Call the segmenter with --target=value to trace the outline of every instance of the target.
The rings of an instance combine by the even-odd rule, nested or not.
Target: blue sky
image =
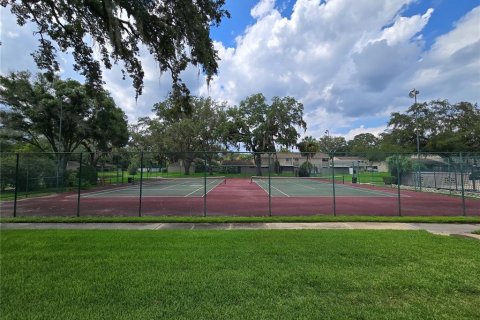
[[[236,104],[249,95],[260,92],[269,99],[275,96],[292,96],[304,104],[308,128],[305,134],[320,137],[325,131],[351,139],[356,134],[366,132],[378,134],[384,131],[391,112],[405,110],[412,102],[407,93],[414,87],[420,91],[419,101],[442,98],[455,102],[461,101],[480,102],[480,0],[331,0],[327,1],[313,0],[227,0],[226,6],[232,17],[223,21],[220,27],[212,29],[211,34],[220,57],[219,72],[208,88],[202,76],[198,77],[198,68],[189,67],[182,76],[194,95],[207,95]],[[153,60],[145,51],[142,59],[146,74],[144,94],[136,102],[130,80],[121,80],[120,67],[105,71],[106,88],[110,90],[117,104],[125,110],[131,123],[141,116],[152,115],[151,108],[154,103],[164,99],[170,88],[169,74],[160,75]],[[36,46],[33,26],[18,27],[8,10],[1,9],[1,73],[16,70],[37,71],[30,54]],[[64,54],[61,58],[62,78],[82,78],[71,69],[72,57]]]

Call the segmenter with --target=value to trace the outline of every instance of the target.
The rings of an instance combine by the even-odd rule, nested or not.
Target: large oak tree
[[[52,152],[61,156],[76,151],[82,144],[89,152],[107,151],[124,146],[128,140],[128,133],[126,116],[122,110],[116,106],[109,93],[103,90],[97,90],[94,96],[87,94],[86,86],[74,80],[63,80],[56,78],[51,82],[46,79],[44,75],[38,75],[34,80],[28,72],[19,72],[0,77],[0,104],[5,106],[0,111],[0,121],[2,133],[9,134],[7,138],[14,139],[32,145],[40,152]]]
[[[32,54],[39,68],[46,71],[51,77],[59,68],[57,51],[72,52],[75,62],[73,67],[86,77],[88,86],[99,89],[103,84],[101,65],[109,69],[119,61],[123,62],[122,72],[129,75],[132,79],[137,96],[142,93],[144,73],[140,57],[141,45],[145,46],[149,53],[153,56],[162,72],[170,71],[172,77],[175,93],[188,93],[186,86],[181,82],[180,74],[189,64],[200,65],[208,80],[218,71],[218,57],[209,34],[211,25],[218,25],[224,16],[229,17],[229,13],[222,8],[226,0],[145,0],[141,1],[133,0],[0,0],[0,5],[7,7],[16,16],[18,25],[24,25],[28,22],[35,23],[39,37],[38,49]],[[98,59],[93,48],[98,47]]]
[[[287,147],[295,145],[300,135],[297,129],[302,129],[306,130],[306,123],[303,119],[303,105],[291,97],[272,97],[272,104],[268,104],[265,97],[259,93],[248,97],[238,105],[227,110],[228,121],[224,125],[224,135],[230,143],[237,145],[241,143],[247,150],[255,153],[254,157],[256,166],[257,175],[262,175],[261,168],[262,162],[260,153],[275,152],[275,145],[278,145]]]
[[[480,149],[480,109],[477,104],[473,104],[469,102],[460,102],[452,105],[448,100],[434,100],[427,103],[413,105],[404,113],[396,112],[392,114],[388,124],[389,128],[384,135],[384,140],[389,140],[400,145],[413,152],[416,150],[416,135],[418,130],[420,150],[428,152],[454,152],[465,151],[478,152]]]

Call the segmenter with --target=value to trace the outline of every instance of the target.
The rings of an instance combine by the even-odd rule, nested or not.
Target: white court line
[[[365,191],[368,193],[370,193],[378,195],[385,195],[389,197],[397,197],[397,194],[395,193],[391,193],[383,191],[380,191],[368,189],[364,189],[360,187],[356,187],[348,185],[342,185],[342,188],[357,190]],[[411,197],[407,195],[406,195],[402,195],[402,197]]]
[[[139,185],[133,185],[131,186],[122,187],[111,189],[112,190],[100,191],[96,191],[89,193],[85,194],[81,194],[81,197],[94,197],[97,195],[105,194],[110,193],[121,191],[121,190],[134,189],[138,186],[139,189]],[[175,184],[175,185],[163,187],[164,188],[153,189],[156,190],[162,190],[167,189],[174,186],[176,186],[179,184]]]
[[[288,195],[288,194],[273,186],[270,186],[275,189],[281,193],[288,197],[290,197],[290,195]],[[270,193],[264,188],[256,181],[254,182],[261,187],[268,195]],[[268,185],[265,181],[264,184]]]
[[[336,188],[340,187],[340,189],[349,189],[358,190],[364,192],[368,194],[373,194],[386,197],[397,197],[397,194],[384,191],[380,191],[368,189],[365,189],[360,187],[356,187],[339,183],[335,183]],[[313,187],[308,186],[294,181],[284,181],[288,184],[295,184],[297,185],[315,190],[320,190],[320,189]],[[327,185],[329,184],[322,182],[320,183],[323,185]],[[402,195],[402,197],[411,197],[407,195],[406,195]],[[357,197],[363,197],[358,195],[353,195]],[[341,196],[337,196],[336,194],[336,197],[343,197]],[[330,184],[328,185],[333,185],[334,184]],[[351,197],[349,196],[344,196],[347,197]]]
[[[188,194],[183,197],[187,197],[196,192],[206,187],[206,186],[210,186],[210,185],[215,183],[217,182],[217,186],[218,185],[222,182],[218,183],[218,181],[213,181],[212,181],[205,186],[206,185],[204,185],[200,187]],[[207,193],[214,189],[213,187],[212,189],[210,189]]]
[[[116,192],[123,190],[139,188],[140,184],[137,185],[133,185],[122,187],[120,187],[108,190],[102,191],[94,191],[89,193],[85,193],[81,194],[81,197],[96,197],[94,196],[99,195]],[[183,189],[170,189],[171,188],[183,185],[189,183],[186,181],[182,181],[184,182],[170,184],[164,187],[158,188],[148,188],[151,190],[165,190],[169,189],[171,190],[173,191],[178,190],[182,190],[183,192]],[[145,186],[148,186],[148,183],[147,185],[143,185],[142,188],[145,189]],[[129,197],[128,194],[127,196],[123,196],[125,197]],[[131,196],[134,197],[139,197],[137,196]]]

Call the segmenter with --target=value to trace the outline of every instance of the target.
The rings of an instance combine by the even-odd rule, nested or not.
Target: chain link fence
[[[480,215],[480,153],[365,154],[331,153],[259,153],[226,152],[155,152],[83,153],[0,153],[1,216],[121,216],[186,215],[195,216],[218,215],[261,216],[272,215],[456,215]]]

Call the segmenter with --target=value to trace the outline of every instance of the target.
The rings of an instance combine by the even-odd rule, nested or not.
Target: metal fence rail
[[[195,216],[218,215],[242,215],[246,216],[287,215],[480,215],[480,153],[390,154],[322,154],[289,153],[207,152],[167,152],[105,153],[0,153],[1,216],[98,216],[191,215]]]

